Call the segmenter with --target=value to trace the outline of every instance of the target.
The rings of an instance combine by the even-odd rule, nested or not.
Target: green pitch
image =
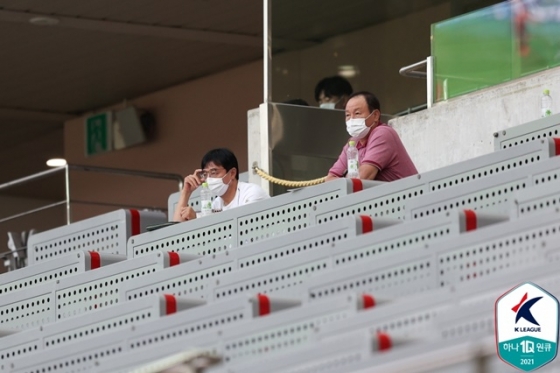
[[[434,72],[435,86],[434,98],[438,101],[481,89],[560,65],[560,17],[545,17],[539,20],[529,14],[525,19],[512,11],[510,3],[506,2],[432,25],[432,54],[435,58]],[[541,10],[560,13],[560,0],[548,1],[547,8],[541,8]]]

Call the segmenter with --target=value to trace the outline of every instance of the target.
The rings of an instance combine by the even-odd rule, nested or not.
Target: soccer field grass
[[[542,70],[560,65],[560,24],[556,21],[540,22],[526,21],[524,37],[527,47],[521,54],[519,37],[511,11],[506,11],[503,16],[498,18],[495,6],[432,25],[432,54],[435,58],[435,97],[437,101],[444,99],[444,89],[448,99],[462,94],[498,84]]]

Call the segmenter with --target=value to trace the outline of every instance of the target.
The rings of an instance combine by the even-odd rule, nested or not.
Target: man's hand
[[[180,215],[181,221],[186,221],[196,219],[196,213],[194,209],[192,207],[188,206],[180,209]]]
[[[184,193],[186,193],[190,196],[191,193],[202,184],[202,182],[199,177],[198,174],[203,170],[199,169],[196,169],[192,175],[188,175],[184,180],[184,185],[183,189]]]
[[[331,174],[329,173],[326,177],[325,181],[329,181],[334,180],[339,178],[339,177],[333,174]]]

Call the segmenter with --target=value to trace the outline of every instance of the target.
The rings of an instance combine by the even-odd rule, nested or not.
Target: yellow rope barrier
[[[326,177],[323,177],[316,179],[305,181],[291,181],[277,178],[270,175],[261,169],[257,166],[253,166],[254,171],[262,178],[276,184],[291,188],[297,188],[311,186],[320,184],[325,182]]]

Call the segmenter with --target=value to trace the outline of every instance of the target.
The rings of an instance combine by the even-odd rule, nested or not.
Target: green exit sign
[[[112,151],[112,112],[104,112],[85,118],[85,153],[86,157],[107,152]]]

